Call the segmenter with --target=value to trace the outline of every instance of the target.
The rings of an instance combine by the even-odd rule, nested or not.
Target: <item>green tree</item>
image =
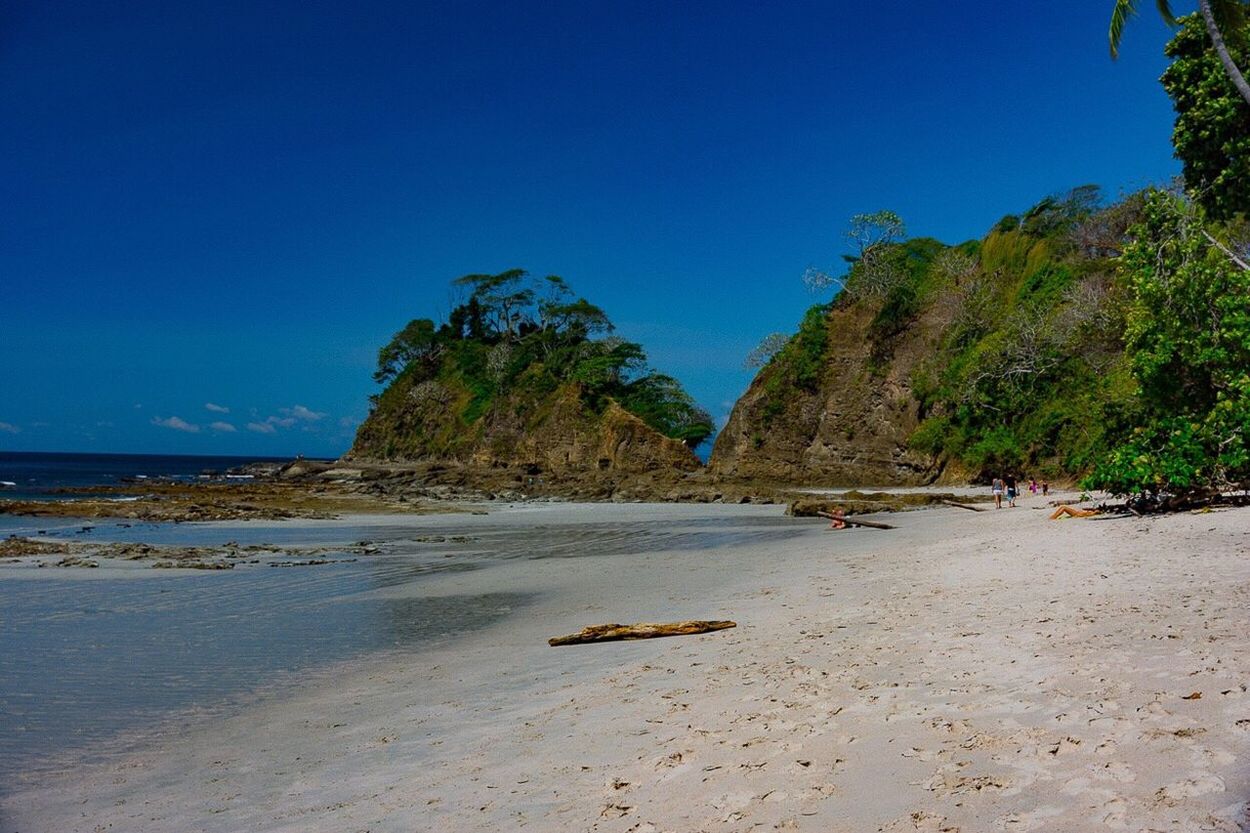
[[[1223,73],[1220,63],[1209,49],[1206,34],[1197,15],[1181,19],[1181,27],[1164,51],[1172,62],[1161,79],[1177,113],[1173,134],[1176,156],[1183,161],[1185,184],[1214,220],[1226,220],[1250,209],[1250,105],[1243,100]],[[1250,26],[1244,25],[1228,31],[1229,41],[1239,56],[1250,60]]]
[[[375,382],[383,384],[397,376],[414,363],[418,363],[428,368],[433,368],[442,352],[443,348],[434,324],[430,319],[414,319],[392,337],[390,341],[379,350],[377,368],[373,376]]]
[[[457,279],[453,284],[471,288],[472,297],[480,306],[484,317],[490,321],[496,335],[509,339],[516,338],[527,319],[526,314],[535,301],[535,291],[527,282],[528,273],[521,269],[512,269],[496,274],[470,274]]]
[[[1225,72],[1243,99],[1250,105],[1250,87],[1226,45],[1221,28],[1238,30],[1246,23],[1246,4],[1241,0],[1198,0],[1199,12],[1212,46]],[[1116,0],[1109,27],[1109,41],[1112,58],[1117,57],[1125,23],[1137,13],[1137,0]],[[1169,25],[1176,25],[1177,20],[1171,9],[1170,0],[1156,0],[1156,5],[1160,14]]]
[[[1250,272],[1230,260],[1218,227],[1209,226],[1200,206],[1178,194],[1153,190],[1146,199],[1142,220],[1120,260],[1120,271],[1132,289],[1125,338],[1132,374],[1140,392],[1119,430],[1121,440],[1087,478],[1087,485],[1120,494],[1157,493],[1186,494],[1243,485],[1250,481]]]
[[[620,393],[620,402],[623,407],[666,436],[683,441],[692,449],[702,443],[714,430],[711,416],[694,402],[676,379],[665,374],[651,372],[626,384]]]

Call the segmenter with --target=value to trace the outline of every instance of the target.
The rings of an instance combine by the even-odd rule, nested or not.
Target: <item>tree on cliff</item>
[[[377,368],[373,377],[375,382],[382,384],[388,382],[409,366],[418,363],[432,367],[443,351],[434,323],[429,319],[415,319],[410,322],[379,350]]]
[[[819,292],[832,288],[837,292],[848,291],[860,296],[883,297],[900,281],[902,268],[896,244],[906,237],[906,227],[899,215],[889,209],[876,212],[857,214],[851,218],[845,238],[856,250],[852,253],[843,255],[843,260],[850,264],[848,272],[839,278],[813,267],[804,272],[803,281],[810,291]]]
[[[438,402],[441,408],[451,400],[428,395],[441,384],[467,387],[470,397],[460,416],[471,424],[507,398],[539,401],[561,386],[575,385],[586,406],[597,412],[613,400],[658,431],[695,447],[713,432],[713,422],[673,378],[650,369],[641,345],[608,335],[615,329],[603,309],[574,294],[566,281],[556,275],[536,279],[520,268],[493,274],[469,274],[453,282],[470,290],[468,301],[455,307],[441,326],[428,319],[414,319],[379,351],[375,381],[391,385],[377,401],[378,406],[402,409],[403,402]],[[424,393],[405,399],[397,388],[402,385],[410,394],[420,389]]]

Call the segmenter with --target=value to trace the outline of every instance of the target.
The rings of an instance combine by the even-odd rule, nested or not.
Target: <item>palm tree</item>
[[[1250,104],[1250,85],[1232,59],[1225,44],[1220,28],[1220,24],[1237,29],[1245,22],[1246,8],[1242,0],[1198,0],[1198,5],[1213,46],[1227,73],[1244,99]],[[1116,0],[1110,24],[1109,34],[1110,50],[1113,58],[1117,57],[1124,26],[1128,19],[1137,12],[1137,0]],[[1169,25],[1176,25],[1176,19],[1171,9],[1169,0],[1155,0],[1159,13]]]

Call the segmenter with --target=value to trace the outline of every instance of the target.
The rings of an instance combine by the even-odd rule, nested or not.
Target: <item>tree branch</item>
[[[1229,258],[1235,264],[1245,271],[1250,271],[1250,265],[1221,243],[1212,235],[1204,229],[1202,232],[1203,236]]]

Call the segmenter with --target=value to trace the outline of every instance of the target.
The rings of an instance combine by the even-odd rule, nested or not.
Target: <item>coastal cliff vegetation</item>
[[[1212,49],[1209,21],[1197,14],[1175,20],[1179,30],[1165,50],[1172,62],[1161,80],[1178,113],[1172,139],[1185,176],[1178,182],[1105,201],[1097,187],[1086,185],[1044,199],[1021,214],[1004,217],[981,239],[950,246],[925,238],[908,238],[902,219],[888,210],[852,218],[843,273],[810,270],[803,278],[809,287],[833,298],[809,309],[794,336],[769,335],[747,360],[760,371],[717,441],[711,464],[723,474],[908,483],[985,477],[1009,471],[1082,479],[1086,486],[1124,495],[1189,495],[1250,485],[1250,157],[1250,103],[1243,99],[1222,58],[1250,59],[1250,29],[1243,14],[1222,17],[1225,56]]]
[[[642,467],[667,462],[686,469],[697,465],[691,451],[713,432],[712,421],[674,378],[649,367],[642,345],[614,336],[614,326],[601,308],[574,294],[567,282],[556,275],[537,279],[519,268],[496,274],[468,274],[452,284],[468,296],[440,324],[427,318],[412,320],[380,349],[375,380],[387,387],[372,400],[372,411],[358,433],[351,456],[385,459],[440,459],[511,464],[533,462],[557,466]]]

